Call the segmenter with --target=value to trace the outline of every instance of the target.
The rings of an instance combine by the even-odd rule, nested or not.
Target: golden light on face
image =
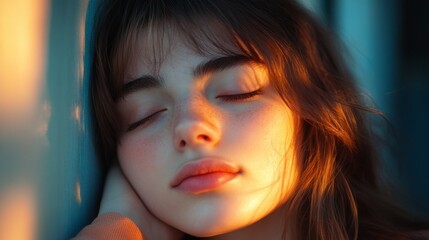
[[[139,53],[129,74],[130,78],[125,84],[125,97],[117,105],[123,125],[123,131],[118,148],[119,161],[124,173],[152,213],[166,223],[189,234],[197,236],[212,236],[235,233],[262,219],[272,223],[266,230],[282,227],[283,215],[273,213],[284,202],[296,179],[296,171],[291,143],[294,132],[292,114],[270,82],[265,67],[241,56],[226,56],[222,55],[200,56],[179,42],[169,46],[169,51],[157,72],[153,72],[154,67],[143,51]],[[276,233],[281,233],[281,229],[276,229]]]

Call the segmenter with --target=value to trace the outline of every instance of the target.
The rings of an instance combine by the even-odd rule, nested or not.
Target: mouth
[[[240,169],[236,166],[224,160],[213,158],[204,158],[188,162],[180,169],[170,184],[172,188],[185,193],[196,194],[214,190],[222,186],[237,177],[240,173]]]

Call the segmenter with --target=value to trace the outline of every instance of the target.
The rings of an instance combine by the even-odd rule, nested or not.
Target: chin
[[[251,225],[259,220],[254,218],[255,216],[253,215],[247,219],[244,214],[210,214],[205,216],[203,215],[197,216],[193,215],[191,219],[181,218],[183,219],[176,219],[175,227],[181,231],[192,236],[199,237],[211,237],[231,233]],[[234,211],[235,213],[239,213],[239,211]],[[217,211],[219,213],[222,211]]]
[[[195,225],[188,227],[190,228],[182,229],[178,229],[189,235],[196,237],[211,237],[229,233],[239,229],[239,227],[237,226],[229,226],[222,224],[221,226],[220,224],[214,225],[205,225],[197,224],[199,225]]]

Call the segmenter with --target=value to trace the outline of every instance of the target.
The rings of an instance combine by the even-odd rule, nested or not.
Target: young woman
[[[181,239],[195,237],[214,239],[423,239],[428,236],[426,222],[411,219],[388,201],[379,177],[380,169],[369,118],[380,113],[363,104],[343,61],[333,49],[333,41],[328,33],[305,11],[292,0],[181,0],[113,0],[103,3],[97,25],[92,93],[104,159],[109,160],[112,166],[108,176],[99,217],[79,234],[77,239]]]

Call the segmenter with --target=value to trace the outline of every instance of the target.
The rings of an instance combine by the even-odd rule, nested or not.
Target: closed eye
[[[138,121],[131,124],[129,126],[127,129],[127,132],[131,131],[142,125],[146,125],[150,123],[151,121],[155,120],[158,115],[159,114],[167,110],[168,109],[162,109],[160,110],[159,110],[142,119],[138,120]]]
[[[249,99],[258,95],[261,95],[262,92],[261,89],[257,89],[257,90],[249,92],[237,94],[225,95],[220,95],[216,97],[221,99],[224,101],[231,102],[245,100]]]

